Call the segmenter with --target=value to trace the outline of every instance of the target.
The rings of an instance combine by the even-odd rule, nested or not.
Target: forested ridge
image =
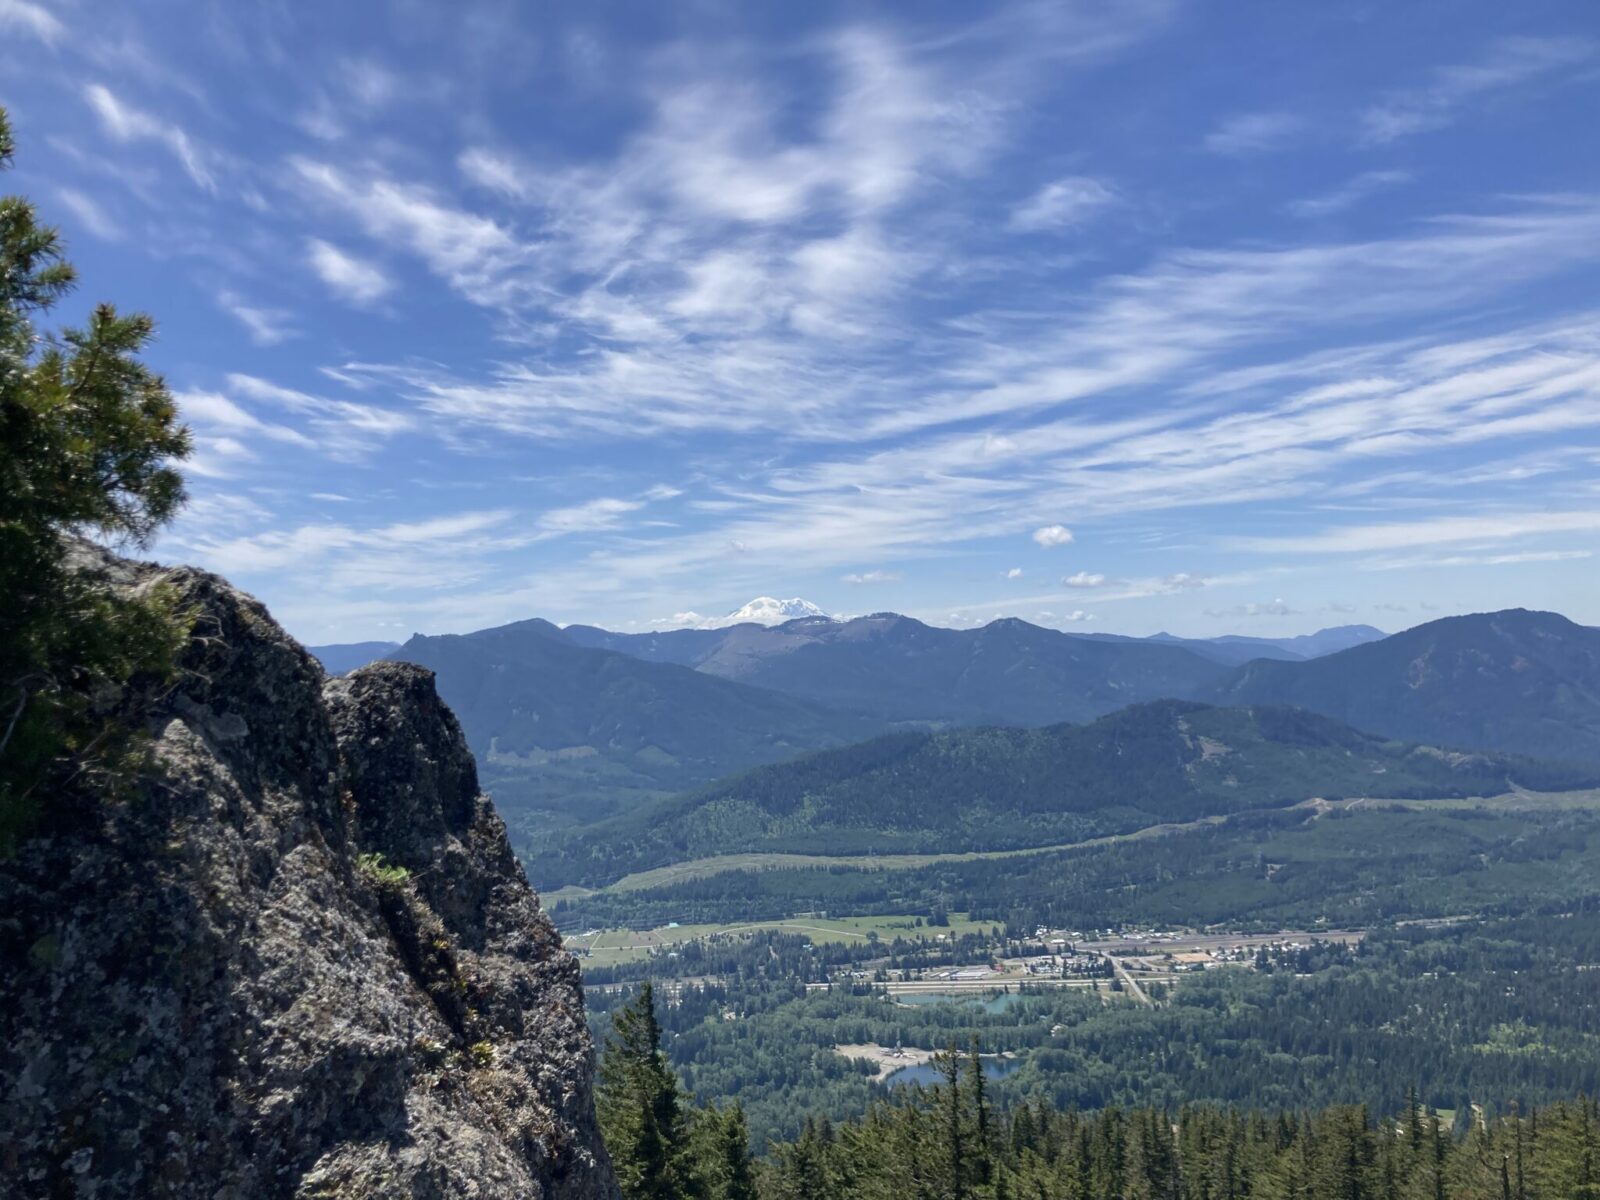
[[[1096,1113],[1058,1107],[1039,1095],[1005,1107],[992,1096],[976,1038],[964,1054],[951,1045],[934,1059],[940,1082],[878,1101],[861,1117],[840,1123],[810,1115],[794,1139],[768,1144],[764,1158],[753,1157],[743,1139],[746,1119],[739,1105],[695,1107],[667,1063],[648,987],[623,1012],[602,1061],[599,1111],[626,1200],[810,1200],[814,1198],[930,1200],[1311,1200],[1591,1200],[1600,1193],[1600,1110],[1586,1097],[1492,1114],[1469,1107],[1448,1114],[1428,1106],[1410,1089],[1396,1110],[1376,1114],[1364,1104],[1270,1111],[1204,1105],[1107,1107]]]
[[[1582,787],[1600,781],[1598,768],[1448,751],[1391,741],[1302,710],[1270,707],[1222,709],[1177,700],[1129,707],[1085,726],[1060,725],[1038,730],[991,728],[933,734],[897,734],[751,771],[695,793],[641,806],[623,816],[589,826],[531,855],[529,871],[547,885],[607,882],[629,872],[704,856],[743,851],[858,854],[1010,849],[1075,841],[1208,816],[1291,805],[1315,797],[1459,797],[1503,793],[1515,787],[1543,790]]]

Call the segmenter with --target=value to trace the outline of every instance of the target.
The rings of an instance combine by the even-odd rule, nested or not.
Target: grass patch
[[[992,923],[971,921],[965,913],[950,913],[947,926],[932,926],[914,914],[831,917],[798,916],[790,919],[722,925],[711,924],[665,925],[650,930],[610,929],[566,938],[566,945],[573,950],[586,952],[583,961],[596,966],[636,961],[701,938],[779,931],[802,935],[815,944],[838,943],[866,945],[876,938],[886,944],[897,938],[937,940],[942,936],[952,938],[992,928]]]

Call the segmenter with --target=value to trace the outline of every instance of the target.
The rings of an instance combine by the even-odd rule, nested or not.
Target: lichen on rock
[[[0,1173],[9,1195],[49,1197],[557,1197],[585,1200],[618,1194],[592,1116],[593,1055],[577,969],[517,865],[457,724],[421,667],[383,662],[331,681],[258,603],[213,575],[109,561],[105,577],[116,587],[170,586],[197,618],[176,685],[153,686],[123,702],[151,733],[154,767],[129,795],[79,790],[52,797],[43,824],[0,869]]]

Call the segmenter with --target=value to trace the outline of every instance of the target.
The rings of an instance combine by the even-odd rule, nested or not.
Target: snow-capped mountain
[[[703,619],[697,627],[703,629],[717,629],[745,623],[755,623],[770,626],[805,617],[829,618],[829,614],[816,605],[802,598],[780,599],[764,596],[752,600],[737,610],[723,617]]]

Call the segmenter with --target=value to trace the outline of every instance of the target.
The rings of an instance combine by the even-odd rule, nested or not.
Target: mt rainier
[[[761,596],[752,600],[737,610],[719,618],[702,618],[693,613],[683,614],[682,619],[686,627],[702,629],[716,629],[751,623],[772,626],[796,619],[808,617],[832,619],[830,615],[813,603],[800,598],[783,599]]]

